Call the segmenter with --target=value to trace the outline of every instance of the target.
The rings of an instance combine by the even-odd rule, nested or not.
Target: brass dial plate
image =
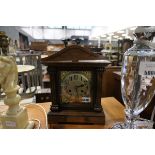
[[[91,101],[91,87],[90,89],[91,83],[92,75],[90,71],[62,71],[61,74],[61,98],[63,103],[90,103]]]

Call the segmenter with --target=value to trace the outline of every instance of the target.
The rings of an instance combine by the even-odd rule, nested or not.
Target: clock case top
[[[74,65],[76,67],[104,67],[111,62],[107,61],[109,60],[104,60],[104,57],[101,55],[94,53],[90,51],[86,48],[76,45],[71,46],[67,47],[56,53],[47,57],[41,59],[43,64],[45,64],[45,65],[59,68],[60,67],[68,68],[72,67],[73,69]],[[71,64],[71,66],[68,65]],[[86,66],[83,66],[84,65]]]
[[[87,49],[77,45],[73,45],[65,48],[58,52],[52,55],[42,59],[41,61],[44,65],[48,66],[47,70],[50,75],[51,87],[52,102],[51,111],[71,110],[90,111],[95,111],[100,112],[103,110],[101,104],[101,96],[102,76],[105,66],[106,66],[111,63],[107,60],[104,60],[104,56],[96,54],[92,52]],[[92,73],[92,82],[93,80],[92,86],[93,90],[92,97],[92,102],[89,104],[84,104],[78,103],[74,104],[62,104],[60,98],[61,91],[60,86],[60,72],[62,71],[91,71]]]

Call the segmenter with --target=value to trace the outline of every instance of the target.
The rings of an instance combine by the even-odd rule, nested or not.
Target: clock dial
[[[87,71],[88,72],[80,71],[71,71],[67,72],[61,72],[61,77],[62,81],[61,86],[61,90],[62,102],[66,103],[75,102],[85,102],[83,103],[89,102],[91,101],[90,94],[90,87],[91,77],[91,73]]]

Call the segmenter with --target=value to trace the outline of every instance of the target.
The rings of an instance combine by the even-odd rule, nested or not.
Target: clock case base
[[[47,116],[48,120],[49,127],[51,126],[49,125],[56,124],[100,124],[104,125],[105,123],[105,117],[104,112],[84,112],[72,110],[64,110],[66,111],[54,112],[50,111]]]

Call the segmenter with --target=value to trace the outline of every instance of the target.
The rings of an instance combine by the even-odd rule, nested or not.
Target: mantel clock
[[[110,62],[106,60],[100,55],[94,53],[85,48],[81,47],[77,45],[73,45],[65,48],[55,54],[43,59],[42,58],[42,63],[48,66],[48,72],[50,76],[51,88],[52,104],[50,110],[48,114],[48,120],[49,124],[56,123],[90,123],[97,124],[99,123],[104,124],[105,117],[103,109],[101,103],[102,79],[102,75],[104,71],[105,66],[107,66]]]

